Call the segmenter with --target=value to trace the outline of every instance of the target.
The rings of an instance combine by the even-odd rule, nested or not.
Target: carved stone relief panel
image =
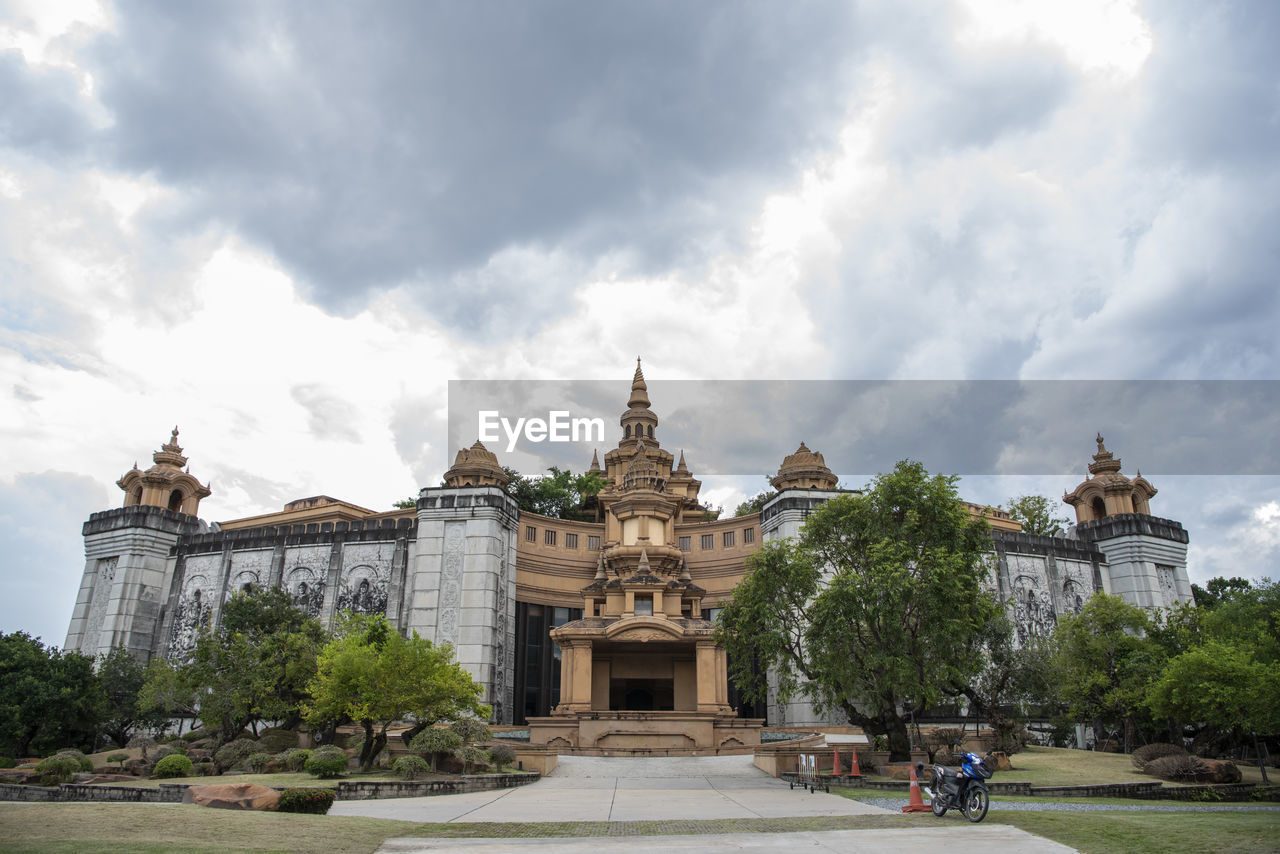
[[[295,566],[284,575],[284,589],[289,593],[295,606],[310,616],[319,618],[324,601],[325,573],[306,566]]]
[[[1093,569],[1091,564],[1081,561],[1058,559],[1057,563],[1061,585],[1059,605],[1058,610],[1060,614],[1067,613],[1078,614],[1093,593]]]
[[[1056,613],[1053,601],[1053,595],[1048,586],[1046,562],[1043,557],[1028,555],[1011,555],[1006,556],[1011,580],[1012,614],[1018,646],[1024,645],[1033,637],[1051,634],[1056,624]]]
[[[343,552],[344,566],[337,598],[337,610],[363,614],[381,614],[386,612],[390,582],[390,573],[394,551],[394,543],[359,543],[347,545]]]
[[[440,591],[439,618],[437,636],[438,642],[458,644],[461,601],[461,591],[465,538],[465,522],[446,522],[445,526],[444,549]]]
[[[233,552],[231,558],[231,570],[227,593],[228,600],[234,593],[248,589],[248,586],[263,586],[270,576],[270,567],[272,556],[272,549],[256,549],[252,550]]]
[[[1156,564],[1156,574],[1164,607],[1172,607],[1178,604],[1179,600],[1175,582],[1175,567],[1168,565]]]
[[[221,560],[221,555],[200,555],[187,558],[184,578],[172,624],[168,654],[170,658],[185,661],[190,657],[200,630],[211,624],[216,594],[216,587]]]
[[[98,559],[95,566],[95,575],[91,603],[85,628],[84,640],[81,648],[92,654],[97,649],[101,632],[114,582],[119,556]]]

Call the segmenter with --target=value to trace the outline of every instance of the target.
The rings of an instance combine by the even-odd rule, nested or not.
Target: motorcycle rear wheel
[[[946,797],[942,793],[942,779],[935,773],[931,781],[931,792],[932,792],[930,804],[933,814],[937,817],[944,817],[948,809],[948,802]]]
[[[969,821],[973,823],[981,822],[985,817],[989,808],[989,799],[988,792],[984,789],[974,787],[967,793],[962,810]]]

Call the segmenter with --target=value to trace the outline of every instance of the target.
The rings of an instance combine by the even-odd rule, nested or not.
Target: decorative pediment
[[[684,638],[684,633],[682,627],[664,619],[651,617],[637,617],[622,620],[611,625],[605,631],[605,637],[612,641],[633,642],[666,641]]]

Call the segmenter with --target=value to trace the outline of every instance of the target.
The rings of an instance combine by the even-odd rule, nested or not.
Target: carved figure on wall
[[[360,614],[376,614],[385,613],[388,599],[388,588],[387,579],[383,577],[371,566],[362,565],[350,570],[340,591],[337,604],[338,609]]]

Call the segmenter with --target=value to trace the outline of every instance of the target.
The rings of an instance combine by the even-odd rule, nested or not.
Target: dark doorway
[[[610,683],[610,709],[630,711],[670,711],[674,709],[674,682],[670,679],[612,679]]]

